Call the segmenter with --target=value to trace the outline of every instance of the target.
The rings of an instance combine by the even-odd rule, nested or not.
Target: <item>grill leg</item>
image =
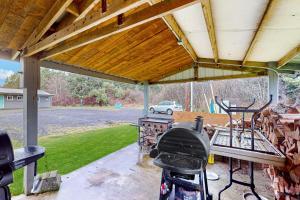
[[[203,177],[202,173],[199,173],[199,185],[203,187],[202,188],[200,191],[200,196],[201,198],[199,199],[204,200],[204,190],[203,185],[204,187],[203,182]]]
[[[11,200],[11,195],[10,190],[8,186],[3,186],[1,187],[0,188],[0,200]]]
[[[225,188],[221,190],[218,195],[218,200],[221,200],[221,193],[228,189],[230,186],[231,188],[232,183],[233,169],[233,167],[232,158],[229,158],[229,169],[230,167],[229,172],[229,184],[224,187]]]
[[[209,192],[208,187],[207,177],[206,170],[205,168],[203,171],[204,180],[204,184],[205,190],[206,200],[212,200],[212,196]]]

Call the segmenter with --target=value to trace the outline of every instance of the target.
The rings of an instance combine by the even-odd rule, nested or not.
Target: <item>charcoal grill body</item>
[[[32,163],[36,162],[39,159],[44,156],[45,149],[43,147],[35,146],[30,146],[18,149],[14,151],[9,137],[6,133],[2,132],[0,132],[0,200],[10,200],[11,196],[10,191],[8,185],[12,183],[13,183],[13,171],[14,171]]]
[[[173,186],[178,187],[183,187],[189,191],[196,191],[200,192],[201,200],[208,199],[212,199],[212,196],[209,194],[206,176],[206,167],[210,146],[208,135],[206,133],[202,128],[203,121],[202,118],[197,118],[196,127],[191,123],[182,123],[175,125],[161,136],[158,141],[157,146],[158,155],[154,158],[154,164],[162,168],[163,168],[161,187],[165,184],[167,183],[168,189],[169,192],[163,192],[161,188],[160,200],[169,199]],[[198,183],[194,182],[197,179]]]

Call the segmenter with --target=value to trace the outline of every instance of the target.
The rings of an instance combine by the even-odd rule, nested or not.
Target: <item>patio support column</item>
[[[279,95],[278,93],[279,83],[278,73],[273,70],[268,70],[268,77],[269,79],[268,83],[269,81],[268,88],[268,93],[269,95],[273,95],[273,97],[272,104],[275,105],[278,103],[278,99]]]
[[[194,86],[193,88],[194,83],[192,81],[190,84],[190,105],[191,103],[190,108],[190,112],[193,112],[194,111],[193,107],[194,107],[193,97],[194,99],[193,94],[193,90]]]
[[[40,71],[39,60],[35,58],[31,57],[21,57],[22,77],[21,82],[23,89],[23,130],[24,146],[37,145],[38,137],[38,98],[37,91],[39,87],[40,79]],[[34,162],[24,168],[24,181],[23,185],[24,187],[24,191],[26,195],[30,194],[33,185],[35,166]]]
[[[149,104],[149,84],[146,80],[146,82],[144,82],[144,108],[143,112],[144,116],[148,116]]]

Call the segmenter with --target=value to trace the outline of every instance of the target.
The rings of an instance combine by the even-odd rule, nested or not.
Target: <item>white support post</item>
[[[144,82],[144,108],[143,112],[144,116],[148,116],[149,104],[149,84],[148,82]]]
[[[274,105],[278,104],[279,93],[278,89],[279,91],[279,82],[278,73],[272,70],[268,70],[268,76],[269,80],[268,83],[269,81],[268,88],[268,94],[273,96],[273,99],[271,104]]]
[[[193,82],[191,82],[190,85],[190,105],[191,103],[190,108],[190,112],[193,112],[193,108],[194,104],[193,99]]]
[[[23,128],[24,142],[24,146],[37,145],[38,139],[38,99],[37,90],[39,89],[40,77],[40,69],[39,62],[36,58],[30,57],[21,58],[21,64],[23,73],[22,76],[21,84],[23,84],[23,108],[24,106],[23,114]],[[33,185],[35,165],[36,164],[32,163],[24,168],[24,191],[26,195],[30,194]]]

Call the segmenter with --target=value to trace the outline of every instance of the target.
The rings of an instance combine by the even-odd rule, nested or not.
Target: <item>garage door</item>
[[[2,95],[0,95],[0,109],[3,109],[4,107],[4,96]]]

